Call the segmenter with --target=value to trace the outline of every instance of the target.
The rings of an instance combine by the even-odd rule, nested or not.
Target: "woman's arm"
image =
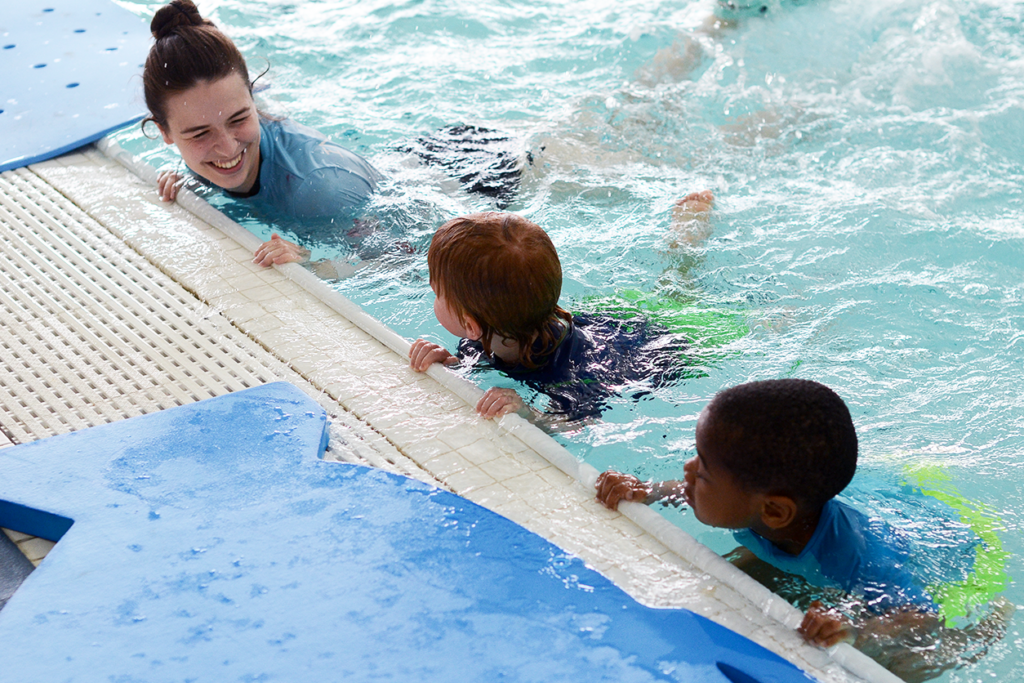
[[[294,262],[307,263],[310,257],[310,251],[288,240],[282,239],[278,234],[274,233],[269,241],[263,243],[254,254],[253,262],[263,267]]]

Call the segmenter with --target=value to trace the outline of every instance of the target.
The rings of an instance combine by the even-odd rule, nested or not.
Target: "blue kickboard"
[[[750,641],[691,612],[645,608],[572,556],[506,519],[457,496],[407,478],[363,467],[322,461],[327,436],[325,412],[291,384],[277,383],[0,451],[0,525],[60,540],[0,612],[0,645],[5,653],[0,679],[20,682],[209,680],[214,681],[705,681],[721,683],[783,683],[813,680],[792,665]]]
[[[142,95],[141,72],[152,39],[145,21],[108,0],[0,0],[0,123],[0,172],[42,161],[98,139],[107,133],[142,118],[147,112]]]

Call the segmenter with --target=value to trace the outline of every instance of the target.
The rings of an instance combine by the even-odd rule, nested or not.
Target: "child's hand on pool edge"
[[[510,388],[493,387],[486,391],[476,406],[476,411],[481,417],[489,419],[501,416],[511,412],[518,412],[523,409],[524,403],[516,391]]]
[[[423,339],[418,339],[411,344],[409,355],[411,367],[418,372],[424,372],[434,363],[442,363],[445,365],[453,365],[458,363],[458,359],[441,346]]]
[[[173,171],[168,170],[158,173],[157,186],[158,193],[162,201],[171,202],[175,200],[179,190],[184,184],[185,178]]]
[[[308,261],[310,256],[310,251],[288,240],[281,239],[278,234],[274,233],[269,241],[263,243],[254,253],[253,262],[265,268],[275,264],[284,264],[294,262],[302,263]]]
[[[831,647],[841,642],[853,644],[857,641],[857,630],[849,619],[833,609],[826,609],[820,601],[814,601],[807,611],[801,624],[797,629],[806,641],[823,648]]]
[[[596,500],[611,510],[616,510],[620,501],[629,501],[645,504],[652,491],[652,485],[648,482],[643,482],[632,475],[609,470],[600,474],[595,485],[597,491]]]

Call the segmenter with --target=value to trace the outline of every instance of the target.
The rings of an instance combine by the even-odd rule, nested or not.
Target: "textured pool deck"
[[[332,424],[330,458],[386,468],[443,487],[509,518],[578,556],[647,606],[688,608],[766,646],[822,681],[893,681],[897,678],[844,644],[827,652],[804,644],[794,629],[801,614],[646,507],[628,503],[622,513],[608,511],[594,501],[592,485],[596,472],[518,416],[507,416],[499,423],[479,419],[470,407],[479,391],[438,366],[425,375],[411,371],[403,351],[408,344],[297,265],[262,269],[250,261],[255,238],[192,196],[179,201],[201,215],[160,202],[153,187],[93,146],[54,160],[0,174],[0,233],[4,250],[0,271],[0,448],[170,407],[277,380],[291,381],[326,408]],[[38,565],[52,543],[11,533],[26,555]]]

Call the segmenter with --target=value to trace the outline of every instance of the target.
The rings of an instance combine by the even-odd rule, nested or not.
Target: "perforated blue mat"
[[[143,117],[146,112],[141,89],[141,71],[151,40],[144,20],[106,0],[0,0],[0,172],[41,161],[91,142],[109,132]]]
[[[485,681],[676,681],[720,683],[807,683],[810,679],[789,663],[748,640],[689,611],[646,609],[578,560],[512,522],[452,494],[378,470],[320,460],[325,440],[325,412],[292,385],[278,383],[0,451],[0,525],[60,541],[0,612],[0,679],[23,683],[65,681]]]

